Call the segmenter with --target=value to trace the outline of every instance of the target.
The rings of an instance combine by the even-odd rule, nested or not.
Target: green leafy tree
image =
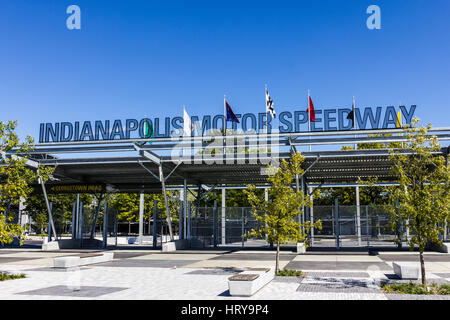
[[[121,222],[135,222],[139,220],[139,204],[140,198],[139,194],[135,193],[120,193],[115,195],[110,199],[109,206],[118,209],[118,215],[117,220]],[[144,211],[147,213],[150,209],[150,205],[153,204],[149,202],[149,195],[145,194],[145,202]]]
[[[33,228],[36,233],[44,233],[46,227],[48,222],[48,214],[43,194],[37,192],[35,193],[31,193],[26,199],[24,204],[25,206],[24,210],[29,216],[32,220],[33,224],[32,223]]]
[[[118,221],[125,222],[135,222],[139,221],[139,213],[140,193],[119,193],[110,198],[110,206],[118,210]],[[154,201],[158,201],[157,207],[161,218],[166,218],[167,216],[163,194],[144,194],[144,220],[154,215],[153,214]],[[167,190],[169,210],[173,224],[178,224],[178,219],[180,207],[178,198],[176,196],[175,192]]]
[[[28,166],[26,157],[29,151],[33,149],[33,139],[28,135],[25,141],[21,142],[15,130],[17,126],[17,121],[9,121],[6,123],[0,122],[0,244],[4,244],[11,243],[15,237],[19,237],[21,245],[23,240],[23,229],[19,224],[13,223],[14,217],[6,212],[10,205],[18,205],[22,197],[26,198],[32,191],[30,184],[40,176],[45,182],[51,173],[52,169],[41,166],[36,170]]]
[[[34,227],[36,228],[36,232],[40,234],[44,233],[46,228],[48,224],[48,213],[44,210],[43,210],[38,213],[34,215],[33,221],[34,223]]]
[[[301,175],[304,171],[301,166],[305,159],[300,153],[294,153],[289,162],[282,160],[279,169],[269,166],[268,170],[275,173],[267,178],[270,185],[269,192],[269,201],[263,200],[258,196],[255,185],[249,185],[245,192],[252,207],[254,216],[260,223],[260,227],[251,231],[248,235],[260,237],[266,234],[269,242],[276,244],[276,260],[275,271],[279,273],[279,263],[280,245],[292,241],[304,243],[306,247],[307,233],[312,227],[321,229],[322,225],[320,220],[313,223],[306,221],[303,224],[295,220],[298,215],[303,213],[302,206],[311,207],[311,202],[307,196],[301,191],[297,191],[292,188],[296,174]]]
[[[47,226],[48,222],[48,213],[43,194],[40,189],[36,190],[27,197],[25,201],[25,210],[32,219],[37,232],[42,233]],[[48,198],[52,205],[52,213],[55,223],[55,227],[58,231],[58,223],[63,226],[72,221],[73,205],[76,200],[76,194],[66,193],[68,194],[48,194]],[[90,194],[80,194],[80,202],[83,202],[87,207],[93,202],[93,196]],[[68,230],[61,229],[62,233]]]
[[[357,144],[357,149],[361,150],[368,149],[387,149],[402,148],[403,146],[401,142],[371,142],[367,143],[361,143]],[[393,134],[391,133],[385,133],[381,134],[378,134],[368,135],[369,138],[388,138],[393,136]]]
[[[427,127],[417,127],[418,119],[413,119],[413,123],[405,128],[405,135],[408,140],[404,145],[412,154],[407,154],[390,149],[390,158],[393,164],[393,172],[397,178],[399,186],[386,188],[389,200],[392,205],[389,212],[392,218],[392,227],[397,228],[404,226],[408,226],[411,232],[411,236],[408,242],[411,250],[417,245],[419,249],[419,253],[421,269],[422,284],[426,285],[426,279],[424,257],[423,253],[428,243],[442,244],[439,234],[444,232],[443,225],[449,214],[450,172],[449,167],[444,156],[436,154],[441,148],[436,136],[431,136],[428,132],[431,127],[430,123]]]
[[[249,207],[250,205],[249,201],[247,196],[243,189],[226,189],[226,207]],[[221,190],[216,190],[211,192],[206,196],[204,202],[203,200],[203,205],[212,206],[215,200],[220,205],[222,197]],[[257,189],[258,196],[264,196],[264,189]]]

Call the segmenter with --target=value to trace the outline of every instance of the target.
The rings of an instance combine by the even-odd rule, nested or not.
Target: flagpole
[[[224,109],[224,115],[223,130],[223,135],[226,135],[226,97],[224,94],[224,99],[223,103]]]
[[[399,105],[399,112],[397,114],[397,126],[395,127],[399,128],[402,128],[402,113],[400,107],[402,105],[400,100]],[[403,142],[401,142],[401,148],[405,147],[404,146]],[[401,132],[399,132],[398,135],[401,136]],[[399,114],[400,116],[400,117],[398,116]]]
[[[310,116],[311,112],[309,103],[310,99],[310,92],[308,88],[308,109],[307,107],[308,113],[308,127],[309,133],[311,133],[311,129]],[[309,146],[309,151],[311,151],[311,143]],[[309,135],[309,139],[311,142],[311,135]]]
[[[224,94],[224,114],[223,131],[223,137],[224,135],[223,144],[223,160],[225,160],[225,156],[226,148],[225,150],[226,138],[226,128],[227,124],[226,109],[226,97]]]
[[[266,132],[268,135],[268,117],[267,102],[267,84],[265,84],[265,88],[266,102],[266,110],[265,108],[266,120],[265,118],[266,122]]]
[[[185,110],[185,106],[183,103],[183,130],[182,137],[186,136],[185,135],[185,128],[186,126],[184,122],[185,122],[185,112],[186,114]],[[184,148],[183,150],[183,157],[184,155]]]
[[[352,109],[353,113],[353,129],[356,130],[356,115],[355,108],[356,110],[355,101],[355,96],[353,96],[353,105]],[[354,147],[355,151],[357,149],[357,145],[355,142]],[[356,140],[356,133],[354,136]]]
[[[185,105],[183,103],[183,130],[182,137],[188,136],[187,135],[186,129],[187,123],[186,125],[187,120],[185,116],[187,115],[187,113],[185,109]],[[188,151],[187,148],[183,147],[183,158],[188,156],[187,155]]]

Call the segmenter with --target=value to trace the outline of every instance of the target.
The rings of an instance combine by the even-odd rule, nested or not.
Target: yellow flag
[[[399,128],[403,127],[402,126],[401,119],[401,110],[399,110],[397,116],[397,123],[396,127]]]

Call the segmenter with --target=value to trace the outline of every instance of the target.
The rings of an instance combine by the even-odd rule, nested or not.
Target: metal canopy
[[[109,186],[111,190],[125,192],[148,191],[161,192],[160,168],[161,164],[166,186],[171,187],[182,186],[185,178],[189,185],[227,185],[266,184],[268,176],[265,169],[268,161],[275,155],[267,154],[243,154],[226,159],[223,163],[207,164],[216,158],[204,155],[200,162],[191,157],[174,160],[169,156],[171,150],[177,150],[197,142],[196,147],[204,151],[211,147],[205,142],[212,137],[182,137],[176,139],[162,138],[104,141],[88,141],[64,143],[53,143],[37,144],[30,157],[45,165],[55,166],[54,180],[46,182],[49,186],[60,185],[84,185],[89,184]],[[360,178],[377,177],[380,182],[391,182],[395,179],[391,174],[391,166],[388,149],[374,150],[333,150],[302,152],[306,159],[302,167],[306,170],[304,177],[306,184],[327,184],[354,183]],[[400,128],[399,129],[369,130],[272,134],[241,136],[213,137],[217,139],[236,139],[238,147],[267,146],[260,143],[260,138],[274,146],[280,146],[279,152],[275,156],[278,160],[289,159],[291,155],[287,149],[309,144],[324,146],[328,145],[383,142],[405,142],[405,138],[396,134],[388,137],[367,137],[367,134],[380,133],[392,134],[401,132]],[[450,128],[434,128],[430,134],[436,135],[441,142],[450,140]],[[132,153],[132,156],[109,157],[98,157],[97,154],[106,152],[108,156],[111,152]],[[81,158],[56,158],[57,154],[75,154],[82,154]],[[441,149],[440,154],[448,153],[448,147]],[[151,142],[151,145],[142,145],[142,142]],[[408,150],[400,150],[406,154]]]

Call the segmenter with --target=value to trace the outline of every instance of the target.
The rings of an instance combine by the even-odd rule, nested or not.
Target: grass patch
[[[450,295],[450,284],[444,284],[438,285],[435,283],[433,283],[427,287],[421,284],[411,283],[403,283],[401,284],[389,284],[382,286],[382,290],[386,293],[403,294],[408,294],[431,295]]]
[[[25,278],[26,276],[26,275],[22,273],[20,274],[10,274],[8,273],[0,272],[0,281],[3,281],[17,279]]]
[[[285,276],[300,277],[305,275],[302,271],[298,270],[281,270],[275,274],[277,275],[275,276]]]

